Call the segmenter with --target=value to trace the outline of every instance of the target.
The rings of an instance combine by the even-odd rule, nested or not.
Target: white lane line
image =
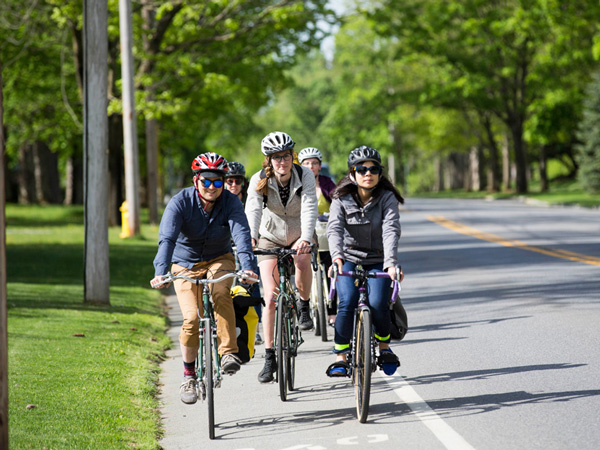
[[[417,393],[401,375],[395,375],[391,377],[382,375],[396,394],[404,403],[408,405],[411,409],[423,423],[448,450],[476,450],[464,438],[453,429],[434,411],[429,406]]]

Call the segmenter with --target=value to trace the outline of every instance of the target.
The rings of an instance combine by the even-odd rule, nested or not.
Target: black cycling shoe
[[[310,312],[307,310],[305,311],[300,311],[299,326],[300,330],[306,331],[307,330],[311,330],[315,327],[313,321],[310,316]]]
[[[274,374],[277,370],[278,366],[276,361],[275,354],[273,349],[268,349],[265,358],[265,364],[262,370],[259,374],[258,377],[259,382],[264,383],[268,383],[274,381]]]
[[[299,317],[299,329],[303,331],[311,330],[315,327],[312,318],[311,320],[309,301],[300,300],[298,303]]]

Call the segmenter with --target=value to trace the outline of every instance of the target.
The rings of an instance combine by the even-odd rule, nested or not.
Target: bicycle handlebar
[[[211,279],[201,278],[189,277],[185,275],[177,274],[173,274],[170,272],[166,274],[162,282],[157,284],[156,287],[162,286],[162,285],[170,283],[177,279],[182,279],[193,283],[197,285],[201,284],[204,285],[217,283],[229,278],[237,278],[241,280],[247,280],[257,282],[260,280],[248,276],[244,271],[239,271],[232,273],[228,273],[218,278]]]
[[[265,249],[257,248],[253,249],[254,255],[272,255],[282,257],[289,255],[295,255],[299,252],[295,249],[278,247],[271,249]],[[316,245],[312,242],[309,246],[311,250]],[[309,252],[305,252],[308,254]]]
[[[334,275],[331,279],[329,295],[329,300],[334,300],[336,292],[336,282],[337,276],[344,276],[356,278],[362,278],[366,279],[371,278],[390,278],[390,275],[386,272],[378,271],[374,272],[358,271],[341,271],[341,273],[334,269],[333,273]],[[393,288],[392,293],[390,301],[393,303],[397,300],[401,287],[400,282],[396,279],[392,281]]]

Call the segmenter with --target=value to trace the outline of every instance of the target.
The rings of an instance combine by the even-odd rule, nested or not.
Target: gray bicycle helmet
[[[378,151],[370,147],[363,145],[354,149],[350,152],[347,163],[350,170],[353,167],[362,162],[371,161],[381,165],[381,157]]]
[[[277,131],[270,133],[264,137],[261,143],[261,150],[264,155],[267,156],[283,151],[288,150],[293,150],[295,143],[287,133]]]
[[[314,158],[318,159],[321,163],[323,159],[321,152],[316,148],[312,147],[308,147],[301,150],[298,155],[298,159],[300,163],[307,159]]]
[[[245,167],[240,163],[238,162],[229,162],[228,164],[229,170],[226,174],[226,177],[245,177],[246,175]]]

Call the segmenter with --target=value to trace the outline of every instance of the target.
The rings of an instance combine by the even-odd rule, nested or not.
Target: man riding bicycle
[[[160,224],[158,250],[154,260],[155,276],[150,282],[153,288],[166,287],[160,284],[169,270],[176,272],[185,271],[187,276],[212,279],[235,270],[235,259],[232,251],[231,238],[235,243],[241,267],[249,277],[256,278],[257,266],[253,253],[248,223],[242,204],[235,195],[224,190],[224,177],[228,170],[228,161],[223,157],[211,151],[197,156],[192,163],[193,186],[185,188],[172,198],[166,208]],[[180,389],[181,400],[185,403],[195,403],[198,397],[195,364],[199,346],[199,321],[198,310],[203,315],[201,288],[188,281],[178,279],[174,284],[183,319],[179,337],[184,366],[184,379]],[[240,369],[241,361],[236,354],[238,350],[236,338],[235,315],[230,289],[232,283],[230,279],[210,286],[217,323],[217,331],[222,372],[233,374]]]

